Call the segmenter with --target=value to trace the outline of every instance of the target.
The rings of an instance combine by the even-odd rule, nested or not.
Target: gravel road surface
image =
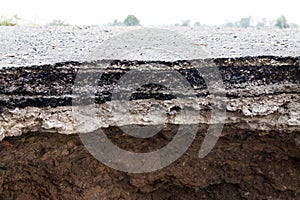
[[[120,59],[118,55],[114,57],[114,48],[122,49],[126,50],[127,45],[126,37],[122,42],[122,34],[119,46],[105,50],[104,42],[108,39],[114,40],[114,37],[129,31],[134,35],[133,31],[137,29],[146,29],[142,27],[75,27],[71,26],[63,27],[23,27],[0,27],[0,67],[23,66],[33,65],[52,64],[65,61],[91,61],[93,52],[99,49],[107,55],[111,54],[111,58]],[[190,41],[189,47],[194,48],[202,48],[209,53],[205,57],[235,57],[264,55],[285,56],[299,56],[300,42],[300,31],[289,29],[283,30],[267,28],[263,29],[249,28],[245,29],[233,28],[203,27],[171,27],[167,28],[156,28],[157,30],[166,29],[177,33]],[[170,37],[170,33],[166,32],[162,37],[164,37],[162,43],[168,40],[170,48],[174,47],[183,46],[180,38]],[[197,53],[185,54],[184,59],[202,58],[203,55],[197,55]],[[144,31],[145,38],[151,39],[151,32]],[[179,54],[186,52],[187,47],[179,47]],[[164,57],[156,57],[161,60]],[[141,42],[137,40],[137,45]],[[100,60],[103,56],[99,55]]]

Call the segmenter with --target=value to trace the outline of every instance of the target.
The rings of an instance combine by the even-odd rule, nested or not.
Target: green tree
[[[136,16],[132,15],[128,15],[124,21],[124,23],[123,21],[124,25],[129,26],[139,26],[140,24],[140,22]]]
[[[284,28],[288,28],[289,26],[287,22],[287,20],[284,15],[282,15],[276,20],[275,27],[281,28],[280,29]]]
[[[182,26],[189,26],[190,24],[190,20],[184,20],[181,25]]]
[[[250,27],[251,23],[251,16],[246,18],[241,18],[239,23],[240,27],[245,28]]]
[[[195,21],[194,26],[197,27],[201,26],[200,22],[196,22]]]

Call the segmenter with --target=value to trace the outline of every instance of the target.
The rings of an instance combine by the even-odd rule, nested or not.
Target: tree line
[[[224,25],[224,26],[229,27],[238,27],[242,28],[255,27],[259,28],[266,27],[276,27],[281,29],[290,28],[298,28],[298,25],[294,23],[289,23],[284,15],[281,15],[280,17],[275,20],[269,20],[265,18],[262,19],[255,24],[251,16],[242,18],[238,21],[234,22],[229,22]]]
[[[298,25],[294,23],[289,23],[284,15],[281,15],[280,17],[275,20],[271,20],[266,18],[264,18],[257,22],[254,22],[253,18],[251,16],[242,18],[238,21],[232,22],[226,22],[228,23],[221,25],[226,27],[241,28],[255,27],[259,28],[268,27],[276,27],[281,29],[290,28],[298,28]],[[130,14],[122,21],[120,21],[116,19],[105,25],[110,26],[140,26],[141,24],[140,20],[134,15]],[[20,18],[16,15],[12,16],[14,17],[0,17],[0,26],[13,26],[17,25]],[[194,22],[192,25],[191,20],[184,20],[180,23],[172,24],[175,26],[186,26],[184,27],[193,26],[201,26],[200,22]],[[65,21],[57,19],[55,19],[51,22],[46,24],[46,25],[51,26],[68,26],[69,24]]]

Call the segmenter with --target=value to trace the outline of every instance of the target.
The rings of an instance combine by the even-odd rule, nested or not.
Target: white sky
[[[186,19],[190,19],[194,21],[198,21],[202,24],[217,25],[223,24],[229,21],[237,21],[242,17],[246,17],[251,16],[255,19],[265,18],[274,19],[278,18],[283,13],[289,22],[300,24],[300,0],[282,0],[278,1],[274,0],[249,0],[245,1],[241,0],[208,0],[204,1],[198,0],[180,0],[182,1],[170,0],[109,0],[105,1],[99,0],[79,0],[75,1],[59,0],[0,0],[0,16],[11,16],[16,14],[27,22],[40,23],[42,24],[50,22],[54,19],[66,20],[70,24],[84,25],[82,24],[91,25],[91,24],[98,25],[105,24],[116,19],[123,21],[128,14],[133,14],[138,17],[143,25],[162,25],[180,23]]]

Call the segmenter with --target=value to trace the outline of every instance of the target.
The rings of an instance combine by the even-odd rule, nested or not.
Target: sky
[[[142,25],[146,26],[165,25],[180,23],[184,20],[189,19],[194,22],[198,21],[202,24],[213,25],[220,25],[229,22],[237,21],[242,17],[252,16],[253,20],[258,20],[262,18],[275,19],[284,14],[289,22],[300,24],[300,0],[286,0],[282,1],[268,0],[213,0],[156,0],[109,0],[105,1],[99,0],[17,0],[0,0],[0,16],[11,16],[16,14],[22,19],[22,23],[26,23],[43,24],[48,23],[56,19],[64,20],[70,24],[75,25],[102,25],[111,22],[115,19],[123,21],[128,14],[134,14],[140,20]]]

